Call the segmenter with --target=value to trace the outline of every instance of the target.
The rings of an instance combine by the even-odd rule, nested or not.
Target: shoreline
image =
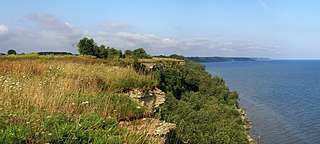
[[[248,116],[247,115],[245,110],[243,109],[245,108],[238,108],[238,112],[240,113],[242,121],[244,122],[244,127],[247,133],[247,137],[250,144],[254,144],[258,143],[258,139],[254,138],[254,137],[250,131],[252,127],[252,123]]]

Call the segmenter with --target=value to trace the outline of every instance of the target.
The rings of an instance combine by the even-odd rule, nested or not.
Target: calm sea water
[[[260,137],[260,142],[267,144],[285,144],[289,143],[306,144],[320,144],[320,61],[259,61],[257,62],[233,62],[211,63],[204,63],[206,66],[208,71],[214,75],[222,76],[225,80],[230,89],[238,91],[240,98],[239,105],[244,108],[253,123],[252,134],[256,137]]]

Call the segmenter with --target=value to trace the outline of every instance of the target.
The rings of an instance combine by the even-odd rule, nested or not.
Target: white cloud
[[[0,47],[6,49],[13,48],[20,52],[27,52],[50,51],[66,51],[70,52],[77,53],[77,49],[74,45],[77,41],[86,35],[88,35],[88,32],[81,29],[59,19],[56,16],[48,14],[34,14],[36,13],[25,16],[29,23],[30,22],[36,24],[36,27],[29,27],[25,25],[23,26],[18,25],[16,28],[7,33],[6,37],[1,37],[0,40],[1,40]]]
[[[0,24],[0,35],[3,34],[7,33],[8,31],[8,27],[2,24]]]
[[[47,14],[31,14],[25,17],[29,21],[37,26],[33,27],[25,25],[21,28],[21,26],[13,26],[9,33],[7,26],[0,25],[0,33],[6,32],[6,35],[0,37],[0,46],[1,50],[11,48],[15,49],[19,52],[57,51],[67,51],[77,53],[76,43],[85,36],[94,38],[97,43],[123,50],[129,49],[144,48],[150,53],[154,55],[158,55],[162,54],[169,55],[174,53],[189,56],[233,56],[250,55],[272,53],[275,45],[264,47],[261,46],[252,42],[240,41],[215,41],[214,39],[204,38],[200,38],[178,39],[162,37],[154,34],[141,34],[126,32],[123,28],[127,28],[124,26],[113,24],[110,27],[118,28],[118,31],[104,29],[104,31],[98,32],[95,34],[91,34],[87,31],[86,31],[60,19],[53,15]]]
[[[197,55],[210,56],[217,55],[238,54],[261,53],[270,52],[271,47],[262,47],[251,42],[234,41],[232,42],[216,42],[216,41],[204,38],[182,39],[173,39],[165,38],[152,34],[137,34],[125,32],[118,32],[114,33],[110,32],[99,32],[94,38],[98,44],[103,44],[107,46],[110,46],[124,50],[127,49],[133,49],[141,47],[145,48],[149,53],[156,54],[164,54],[168,55],[174,53],[186,55]]]
[[[115,22],[111,21],[105,21],[107,22],[103,22],[101,25],[104,30],[112,31],[125,30],[132,28],[134,27],[131,25],[126,24],[122,23]]]

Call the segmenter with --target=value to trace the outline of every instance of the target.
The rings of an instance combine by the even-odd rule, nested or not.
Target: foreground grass
[[[152,89],[157,83],[153,77],[148,75],[140,75],[130,68],[111,65],[92,58],[67,56],[61,57],[50,57],[36,58],[39,56],[29,56],[32,58],[18,57],[1,57],[0,68],[0,143],[108,143],[145,143],[147,135],[119,128],[117,124],[117,120],[128,120],[141,117],[146,114],[145,109],[132,101],[127,97],[120,94],[123,92],[132,89],[138,89],[145,90]],[[153,139],[147,139],[152,142]]]

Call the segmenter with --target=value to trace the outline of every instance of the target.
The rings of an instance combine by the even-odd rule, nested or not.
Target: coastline
[[[247,133],[247,137],[250,144],[254,144],[258,143],[258,140],[255,138],[254,137],[251,133],[250,130],[252,127],[252,123],[248,116],[247,115],[245,110],[243,109],[245,108],[238,108],[238,112],[240,113],[242,121],[244,122],[244,127]]]

